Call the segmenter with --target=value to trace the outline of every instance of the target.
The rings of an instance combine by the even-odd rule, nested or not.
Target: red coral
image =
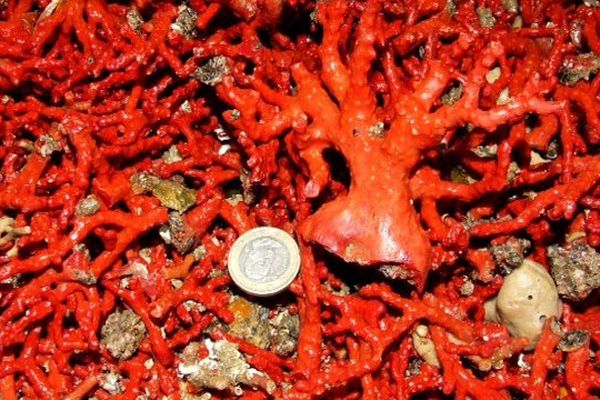
[[[428,395],[462,398],[588,398],[600,389],[595,351],[600,343],[596,292],[578,304],[565,303],[560,321],[548,320],[533,353],[525,339],[511,337],[504,326],[484,320],[484,302],[497,294],[503,280],[500,264],[527,256],[547,265],[547,246],[580,240],[597,249],[600,242],[599,76],[600,64],[600,9],[585,5],[546,1],[512,1],[242,0],[172,2],[81,0],[0,0],[0,186],[0,396],[4,398],[177,398],[211,389],[193,387],[179,368],[189,343],[226,340],[236,345],[249,366],[269,376],[277,386],[274,392],[242,385],[243,398],[401,399]],[[258,225],[276,226],[296,235],[302,251],[302,271],[287,293],[263,304],[272,316],[282,311],[301,320],[296,352],[288,359],[254,345],[228,328],[237,315],[228,307],[232,294],[238,295],[226,272],[227,251],[240,234]],[[99,337],[109,315],[127,308],[138,315],[147,333],[129,360],[116,360]],[[437,359],[423,356],[416,335],[422,335]],[[234,398],[235,392],[212,391],[213,398]],[[169,193],[147,186],[151,180],[171,189]],[[210,355],[202,345],[197,355],[200,360]],[[339,178],[346,163],[350,182]],[[565,345],[569,333],[582,340]]]
[[[351,3],[335,1],[319,5],[317,17],[323,26],[323,38],[319,53],[322,70],[313,74],[301,63],[290,66],[297,90],[292,96],[273,91],[262,79],[250,78],[256,92],[235,88],[233,80],[227,79],[219,90],[222,96],[242,112],[241,120],[231,122],[258,141],[265,141],[291,130],[295,133],[290,142],[311,175],[304,192],[308,198],[318,197],[330,180],[329,168],[322,154],[331,146],[343,154],[350,170],[351,182],[347,193],[324,205],[299,228],[306,240],[318,243],[347,261],[365,265],[393,264],[396,268],[387,271],[393,276],[412,279],[419,288],[423,287],[432,261],[429,241],[413,208],[412,201],[432,196],[421,187],[430,183],[417,181],[410,193],[409,179],[425,153],[439,146],[449,133],[468,123],[492,133],[500,126],[520,120],[528,113],[543,115],[560,112],[564,107],[562,103],[545,101],[544,96],[551,83],[543,80],[539,74],[532,77],[511,100],[510,104],[480,109],[480,92],[486,73],[507,53],[499,40],[494,40],[470,56],[476,61],[467,75],[436,60],[424,60],[416,80],[408,84],[402,81],[402,72],[393,61],[394,52],[378,50],[387,48],[387,42],[400,40],[390,34],[395,26],[384,23],[379,1],[368,2],[357,23],[356,32],[345,38],[342,24],[353,24]],[[440,97],[454,80],[462,84],[463,96],[455,104],[439,106]],[[372,86],[373,67],[378,56],[386,92],[378,95]],[[261,110],[269,107],[278,109],[274,118]],[[351,49],[340,54],[339,47]],[[470,38],[467,34],[461,41],[468,42]]]

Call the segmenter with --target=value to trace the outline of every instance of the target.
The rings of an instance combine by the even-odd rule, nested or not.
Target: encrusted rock
[[[144,22],[139,12],[134,8],[130,8],[126,15],[128,25],[134,30],[139,33]]]
[[[113,371],[108,371],[102,375],[99,381],[99,386],[110,394],[112,395],[116,395],[123,392],[123,387],[121,382],[122,378],[117,372]]]
[[[287,309],[281,309],[271,318],[269,309],[258,304],[251,302],[240,296],[234,296],[228,308],[234,315],[234,321],[227,328],[229,333],[243,339],[256,346],[264,349],[268,349],[282,356],[288,356],[294,353],[296,349],[300,325],[298,316],[290,314]]]
[[[149,271],[148,270],[147,265],[142,262],[135,260],[127,265],[122,275],[138,277],[144,279],[148,279],[149,275]]]
[[[137,350],[146,333],[146,329],[144,324],[139,316],[128,308],[122,311],[116,311],[109,315],[101,330],[102,342],[104,345],[115,358],[122,360],[130,358]]]
[[[100,207],[100,203],[98,199],[95,195],[90,195],[83,199],[77,204],[75,213],[79,216],[89,216],[93,215],[99,211]]]
[[[40,155],[44,157],[49,157],[52,153],[56,152],[60,152],[62,149],[62,145],[55,139],[49,135],[42,135],[38,140],[36,144],[37,149]]]
[[[206,247],[204,245],[200,245],[194,249],[192,253],[196,261],[198,261],[206,257],[207,253]]]
[[[183,159],[180,154],[177,148],[177,146],[173,145],[169,147],[169,148],[161,157],[161,158],[165,163],[170,164],[180,161]],[[183,109],[183,104],[182,107]]]
[[[191,38],[196,36],[197,32],[195,24],[198,17],[198,14],[191,8],[185,4],[181,4],[178,9],[178,16],[174,23],[170,26],[172,30],[181,34],[187,38]]]
[[[214,86],[221,82],[224,76],[229,73],[229,69],[227,63],[227,58],[223,56],[215,56],[207,61],[205,64],[198,68],[194,74],[194,77],[203,83],[210,86]]]
[[[497,153],[498,148],[498,144],[491,144],[489,145],[485,145],[479,146],[471,150],[473,153],[479,157],[484,158],[495,158]]]
[[[580,300],[584,299],[596,288],[600,287],[600,254],[593,248],[581,241],[575,241],[563,247],[556,245],[550,246],[547,250],[551,269],[551,273],[557,285],[559,293],[565,298],[572,300]]]
[[[371,137],[378,138],[383,138],[385,135],[385,127],[384,123],[380,121],[375,124],[368,129],[368,133]]]
[[[389,279],[396,280],[405,280],[410,284],[414,286],[415,282],[413,278],[413,273],[407,268],[402,265],[396,264],[384,264],[379,267],[379,271],[383,274],[382,275]]]
[[[458,84],[459,85],[452,86],[447,92],[442,95],[441,99],[441,103],[447,105],[451,105],[455,103],[462,97],[463,89],[462,85]]]
[[[515,13],[515,14],[519,12],[519,4],[518,0],[502,0],[502,2],[503,6],[506,11],[511,13]]]
[[[494,259],[501,272],[505,274],[510,273],[515,268],[519,266],[523,263],[525,253],[529,248],[531,244],[528,240],[520,238],[510,237],[506,242],[500,245],[492,246],[490,249]]]
[[[479,20],[481,26],[485,28],[492,28],[495,26],[496,20],[493,15],[491,10],[489,8],[483,7],[477,7],[476,12],[478,16]]]
[[[157,177],[146,172],[140,172],[133,175],[130,180],[131,186],[133,193],[138,194],[147,192],[151,192],[154,197],[158,198],[163,206],[177,211],[181,213],[185,211],[196,203],[196,195],[195,191],[186,187],[180,182],[173,180],[165,180]]]
[[[168,225],[161,226],[159,233],[163,239],[167,244],[171,244],[182,254],[189,252],[194,244],[194,233],[192,228],[186,224],[181,214],[177,212],[172,212],[169,214]]]
[[[146,172],[139,172],[132,175],[130,179],[131,187],[134,194],[141,194],[145,192],[151,191],[160,179],[153,175]]]
[[[229,332],[238,337],[242,338],[258,347],[265,349],[270,345],[270,341],[269,310],[255,303],[250,302],[242,297],[235,296],[233,300],[228,307],[230,311],[234,314],[234,321],[229,326]]]
[[[182,361],[179,365],[178,370],[179,374],[195,387],[229,391],[240,396],[243,392],[239,386],[241,384],[257,388],[261,388],[271,395],[277,387],[268,375],[251,367],[247,362],[244,356],[238,349],[236,345],[225,340],[212,341],[206,338],[203,343],[208,353],[207,357],[200,359],[198,355],[201,348],[200,343],[194,342],[187,345],[182,354]]]
[[[476,179],[471,176],[465,169],[465,168],[459,165],[460,166],[453,167],[450,172],[450,180],[455,183],[464,184],[471,184],[476,182]]]
[[[468,278],[466,278],[464,282],[460,288],[460,294],[463,296],[469,296],[473,294],[475,287],[475,286],[472,280]]]
[[[589,81],[593,75],[597,73],[600,69],[600,56],[590,52],[591,53],[580,54],[576,56],[569,56],[564,59],[561,71],[561,82],[566,85],[570,86],[574,86],[581,80]]]
[[[589,332],[582,330],[575,330],[564,334],[561,339],[558,345],[559,350],[566,352],[571,352],[575,351],[583,346],[589,342]]]
[[[420,375],[422,366],[424,361],[420,358],[415,358],[410,361],[408,367],[405,372],[405,376],[407,377],[416,376]]]
[[[300,321],[298,315],[291,315],[288,310],[283,310],[269,320],[271,343],[271,349],[277,354],[281,356],[288,356],[294,353],[296,349],[300,328]]]

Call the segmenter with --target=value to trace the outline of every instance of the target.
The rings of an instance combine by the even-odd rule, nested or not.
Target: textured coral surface
[[[586,399],[600,392],[598,287],[600,283],[600,3],[596,0],[224,0],[212,1],[0,0],[0,398],[4,399],[406,399],[410,398],[505,399]],[[266,299],[255,299],[239,291],[227,276],[227,252],[240,233],[264,224],[286,230],[298,240],[302,256],[301,273],[285,293]],[[540,320],[532,342],[499,323],[486,320],[485,305],[498,294],[505,277],[528,258],[547,268],[562,299],[560,317]]]

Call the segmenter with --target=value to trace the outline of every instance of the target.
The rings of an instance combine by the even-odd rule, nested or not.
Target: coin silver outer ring
[[[299,271],[300,267],[300,253],[299,248],[294,238],[284,231],[280,229],[272,227],[259,227],[250,230],[241,235],[234,243],[231,248],[228,257],[228,269],[230,276],[233,281],[240,289],[249,294],[261,297],[271,296],[279,293],[283,291],[292,283]],[[266,283],[257,282],[246,278],[241,271],[239,263],[241,253],[244,248],[249,242],[261,237],[271,237],[281,242],[287,249],[289,253],[289,262],[285,274],[278,280]]]

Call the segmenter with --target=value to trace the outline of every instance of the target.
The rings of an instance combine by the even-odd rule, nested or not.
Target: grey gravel
[[[207,61],[207,62],[196,70],[194,74],[194,77],[203,83],[210,86],[214,86],[218,84],[222,81],[223,77],[229,73],[229,68],[227,64],[227,58],[223,56],[215,56]]]
[[[588,343],[590,339],[588,331],[580,330],[574,330],[563,335],[558,345],[559,350],[566,352],[571,352],[575,351],[583,346]]]
[[[92,194],[83,199],[77,204],[75,213],[79,216],[91,216],[95,214],[99,211],[100,207],[100,203],[97,197]]]
[[[600,254],[593,248],[587,245],[585,242],[578,241],[569,244],[563,247],[558,245],[550,246],[547,250],[551,269],[551,273],[557,285],[559,294],[566,299],[577,300],[585,299],[592,291],[600,286]]]
[[[120,360],[125,360],[131,357],[137,350],[141,342],[144,338],[146,334],[146,328],[143,322],[139,316],[128,308],[122,311],[116,311],[109,315],[101,330],[101,341],[104,345],[114,357]]]
[[[485,28],[492,28],[495,26],[496,20],[493,15],[491,10],[489,8],[483,7],[478,7],[476,10],[479,20],[481,26]]]
[[[172,30],[181,34],[187,38],[192,38],[196,36],[197,32],[195,24],[198,17],[198,14],[191,8],[185,4],[181,4],[178,9],[179,14],[175,22],[171,26]]]
[[[139,33],[144,22],[139,12],[135,8],[131,8],[127,13],[126,16],[128,25],[134,30]]]
[[[522,264],[527,251],[532,244],[526,239],[510,237],[504,244],[493,246],[490,249],[494,259],[501,273],[506,274],[510,273],[515,268]]]

